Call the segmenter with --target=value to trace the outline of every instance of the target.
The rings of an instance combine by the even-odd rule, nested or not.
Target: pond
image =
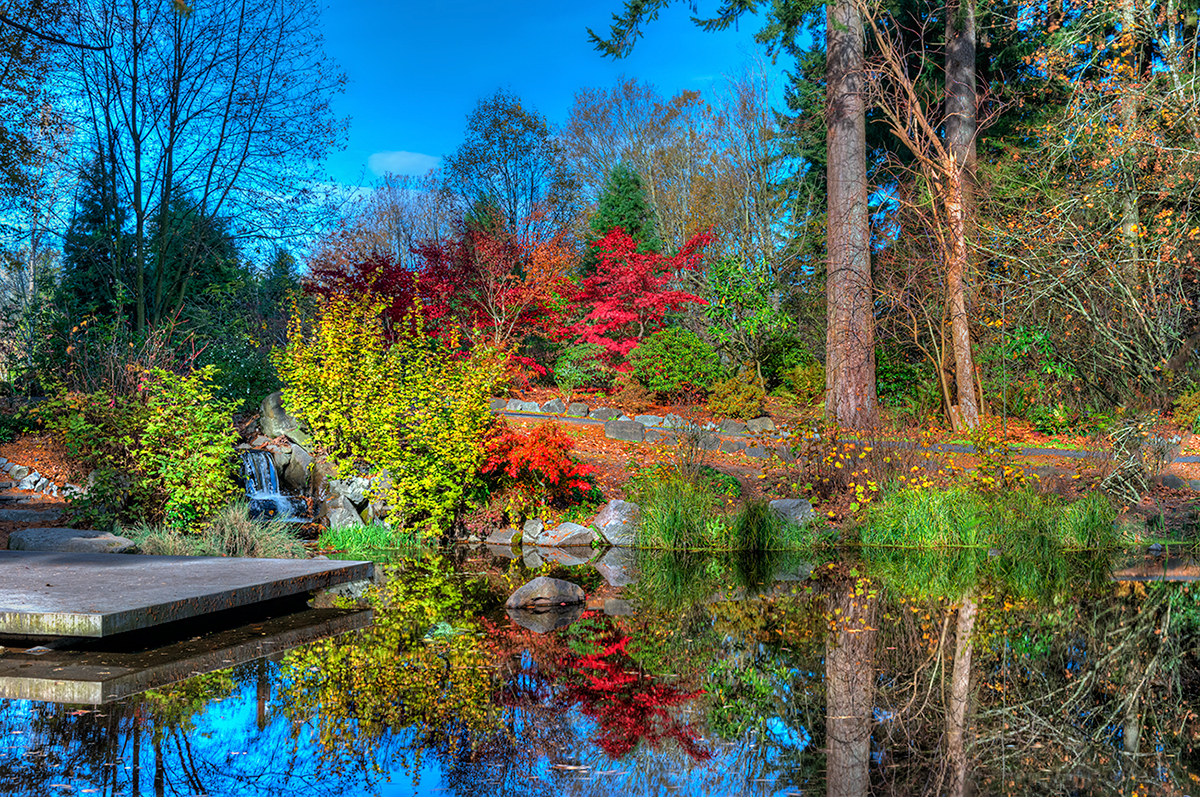
[[[763,555],[739,559],[612,552],[598,565],[538,567],[462,548],[396,557],[376,595],[371,625],[358,612],[339,615],[339,634],[310,642],[291,635],[266,657],[247,661],[219,651],[209,656],[220,669],[95,705],[15,699],[0,701],[0,793],[8,795],[266,795],[533,795],[1200,794],[1200,595],[1192,582],[1155,580],[1163,571],[1194,579],[1191,560],[1164,556],[1007,558],[986,552],[873,552],[812,559]],[[506,596],[537,573],[570,579],[588,592],[587,608],[524,622],[552,629],[542,634],[516,623],[502,608]],[[272,618],[259,618],[238,633],[276,639]],[[244,638],[220,651],[245,650]],[[152,659],[151,650],[121,654]]]

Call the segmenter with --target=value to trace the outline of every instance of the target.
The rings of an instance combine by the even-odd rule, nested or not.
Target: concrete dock
[[[0,551],[0,635],[83,637],[103,637],[310,592],[373,577],[372,562],[317,560],[288,560]]]

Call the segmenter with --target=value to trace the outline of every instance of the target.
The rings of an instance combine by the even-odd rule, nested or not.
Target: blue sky
[[[577,90],[587,87],[611,87],[622,74],[651,82],[667,97],[687,88],[702,90],[741,69],[764,50],[752,40],[762,21],[751,16],[737,30],[705,34],[692,24],[686,2],[671,6],[650,26],[631,57],[618,61],[602,57],[587,41],[586,27],[607,33],[611,14],[621,7],[621,0],[597,0],[581,3],[541,0],[508,3],[459,0],[391,3],[380,0],[347,0],[324,11],[326,52],[339,63],[350,82],[335,106],[339,115],[351,117],[348,147],[332,156],[327,165],[333,179],[344,184],[370,183],[380,171],[421,174],[460,145],[468,116],[479,100],[503,86],[557,125],[565,121]]]

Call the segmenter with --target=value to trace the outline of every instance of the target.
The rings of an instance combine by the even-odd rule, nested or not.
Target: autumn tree
[[[585,315],[571,328],[583,341],[603,346],[613,360],[619,362],[646,336],[664,327],[667,312],[678,312],[688,307],[703,304],[703,299],[675,287],[678,274],[698,268],[709,237],[702,234],[690,239],[679,252],[669,258],[654,252],[639,252],[636,241],[621,229],[615,229],[593,245],[599,260],[595,274],[584,279],[574,300]]]
[[[867,197],[865,129],[865,109],[859,86],[863,71],[863,27],[856,0],[838,0],[826,6],[826,130],[828,203],[826,246],[827,333],[826,338],[826,411],[840,422],[854,426],[872,425],[878,418],[874,368],[874,327]],[[599,51],[616,58],[630,53],[645,23],[655,18],[672,0],[629,0],[622,15],[615,15],[607,39],[589,30],[590,39]],[[804,0],[776,4],[768,11],[759,38],[771,48],[783,48],[794,52],[798,34],[817,6]],[[755,3],[719,7],[716,17],[697,22],[709,31],[731,27],[745,12],[757,12]]]
[[[559,147],[544,116],[525,106],[519,98],[501,88],[491,96],[480,100],[468,118],[465,140],[454,153],[445,158],[446,184],[470,206],[482,201],[495,206],[508,234],[548,241],[570,224],[579,211],[576,185],[566,169]]]

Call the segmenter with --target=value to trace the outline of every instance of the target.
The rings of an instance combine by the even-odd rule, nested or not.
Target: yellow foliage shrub
[[[762,415],[765,394],[756,377],[747,370],[740,375],[714,383],[707,405],[709,411],[719,417],[748,419],[757,418]]]
[[[392,483],[384,498],[407,526],[423,526],[435,534],[449,529],[471,490],[477,486],[484,455],[482,442],[493,421],[487,401],[503,372],[503,358],[481,347],[463,355],[456,340],[439,341],[425,334],[418,306],[407,314],[393,343],[386,340],[380,314],[388,302],[375,296],[335,294],[320,301],[314,323],[307,332],[298,314],[293,315],[287,348],[276,362],[285,384],[284,401],[289,410],[308,424],[313,436],[344,478],[362,469],[385,469]]]

